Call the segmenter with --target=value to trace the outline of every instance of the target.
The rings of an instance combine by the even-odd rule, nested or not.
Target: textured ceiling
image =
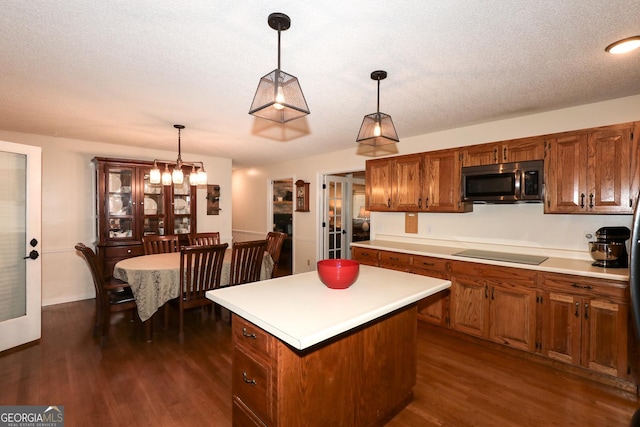
[[[640,0],[458,0],[436,1],[419,0],[241,1],[170,1],[4,0],[0,20],[0,128],[5,130],[176,151],[177,139],[174,123],[187,125],[182,134],[182,151],[233,159],[234,168],[260,165],[348,148],[358,149],[355,140],[363,116],[376,111],[376,83],[369,78],[372,70],[383,69],[390,75],[381,84],[380,110],[392,116],[402,144],[402,138],[477,123],[640,94],[640,52],[618,57],[604,53],[604,47],[617,39],[640,34]],[[282,126],[247,115],[259,78],[277,67],[277,33],[266,25],[270,12],[284,12],[292,18],[291,29],[282,33],[282,70],[298,77],[312,114]]]

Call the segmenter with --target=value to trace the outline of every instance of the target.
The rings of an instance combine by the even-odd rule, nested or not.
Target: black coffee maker
[[[608,268],[628,268],[628,255],[625,242],[630,238],[631,231],[626,227],[618,226],[612,227],[602,227],[595,232],[596,242],[589,242],[591,257],[594,259],[593,266]]]

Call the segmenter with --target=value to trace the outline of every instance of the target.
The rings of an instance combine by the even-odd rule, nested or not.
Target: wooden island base
[[[416,305],[412,304],[303,351],[293,348],[239,316],[233,314],[233,426],[277,426],[281,427],[320,426],[382,426],[412,401],[416,375],[416,349],[417,315]]]

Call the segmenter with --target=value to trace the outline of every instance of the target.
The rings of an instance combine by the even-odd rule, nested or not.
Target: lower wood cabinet
[[[629,305],[630,298],[628,282],[599,279],[563,274],[540,272],[523,268],[513,268],[365,248],[353,247],[354,259],[367,264],[451,280],[451,288],[418,302],[418,319],[507,346],[627,381],[634,381],[639,371],[630,355],[638,346],[632,329]]]
[[[542,274],[542,285],[545,290],[543,295],[545,310],[543,354],[554,359],[620,378],[629,378],[629,371],[627,362],[628,352],[628,308],[625,297],[628,288],[625,282],[594,280],[550,274]]]
[[[457,330],[502,344],[528,351],[535,351],[536,343],[536,273],[529,270],[492,266],[481,264],[462,262],[454,262],[452,268],[451,327]]]
[[[417,322],[415,305],[411,305],[306,350],[296,350],[244,319],[234,314],[232,319],[233,353],[232,372],[233,426],[321,427],[342,425],[347,426],[365,426],[384,425],[412,400],[417,370],[416,356]]]

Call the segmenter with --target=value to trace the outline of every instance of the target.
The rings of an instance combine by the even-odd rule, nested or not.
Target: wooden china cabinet
[[[188,175],[192,169],[184,168],[185,178],[183,184],[164,185],[150,183],[150,172],[154,162],[96,157],[92,160],[95,166],[96,178],[96,251],[105,273],[112,274],[114,265],[120,260],[135,256],[143,255],[142,237],[148,235],[163,235],[178,234],[182,245],[188,243],[188,234],[196,231],[196,188],[189,185]],[[159,164],[161,169],[165,166]]]

